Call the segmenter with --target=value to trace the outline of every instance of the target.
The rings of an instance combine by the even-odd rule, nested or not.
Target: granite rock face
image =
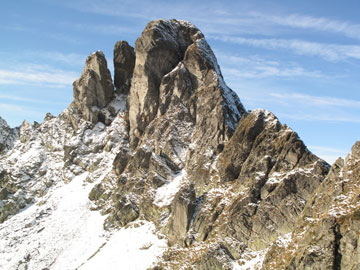
[[[71,106],[78,110],[85,120],[95,123],[99,121],[104,121],[104,116],[101,116],[100,111],[111,101],[114,96],[114,88],[110,72],[107,66],[107,62],[104,55],[100,50],[88,56],[81,77],[73,83],[73,92],[74,100]]]
[[[118,93],[127,95],[129,91],[133,74],[135,63],[135,55],[134,48],[129,45],[126,41],[120,41],[115,44],[114,49],[114,55],[113,59],[114,63],[114,85]]]
[[[0,117],[0,155],[4,153],[13,147],[14,141],[16,141],[16,139],[18,139],[19,134],[18,129],[12,129],[3,118]]]
[[[81,76],[74,84],[74,102],[57,117],[47,114],[42,124],[23,122],[20,128],[11,129],[0,119],[0,220],[0,244],[7,249],[0,261],[0,269],[94,269],[102,255],[107,259],[107,245],[116,249],[128,244],[116,237],[124,232],[144,228],[144,224],[152,224],[152,230],[145,235],[154,234],[155,239],[134,249],[153,256],[153,262],[142,269],[359,269],[359,183],[360,142],[356,143],[346,160],[339,159],[332,167],[309,151],[296,132],[280,122],[271,112],[261,109],[246,111],[236,94],[224,82],[216,57],[199,29],[189,22],[174,20],[156,20],[149,23],[135,44],[135,50],[125,41],[116,42],[114,49],[114,87],[104,54],[98,51],[89,56]],[[152,250],[158,241],[167,243]],[[19,249],[26,241],[28,248]],[[81,241],[87,244],[78,248]]]
[[[222,88],[222,92],[228,90],[222,85],[223,80],[215,58],[202,33],[193,25],[187,22],[174,20],[169,21],[159,20],[149,23],[135,44],[136,56],[135,66],[129,99],[130,140],[132,145],[136,146],[147,126],[156,117],[160,106],[160,113],[164,114],[171,96],[172,88],[180,86],[184,89],[177,90],[180,94],[183,90],[187,93],[181,94],[177,97],[187,99],[192,97],[190,112],[193,121],[200,122],[206,120],[201,118],[202,113],[206,113],[205,108],[197,108],[194,103],[203,104],[199,99],[210,99],[216,95],[215,100],[206,107],[210,110],[218,106],[229,106],[223,96],[228,93],[220,93],[217,89]],[[240,111],[245,111],[236,97],[237,101],[235,110],[227,114],[215,116],[226,118],[235,125],[240,117]],[[179,78],[175,78],[181,71],[184,78],[178,83]],[[215,120],[211,125],[221,127],[221,123]],[[196,92],[195,96],[188,93]],[[167,98],[160,94],[167,94]],[[162,100],[166,104],[159,104]],[[233,91],[229,90],[230,96]]]
[[[263,269],[358,269],[360,256],[359,246],[360,220],[359,210],[360,204],[360,191],[359,187],[360,173],[360,142],[356,142],[346,160],[338,159],[332,166],[328,175],[321,185],[315,190],[300,217],[291,236],[286,245],[280,245],[276,243],[271,247],[264,261]]]

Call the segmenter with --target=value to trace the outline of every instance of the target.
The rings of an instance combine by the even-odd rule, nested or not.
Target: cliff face
[[[331,167],[310,152],[294,131],[279,122],[273,114],[265,110],[246,111],[236,94],[225,84],[215,56],[199,29],[189,22],[157,20],[149,23],[135,44],[135,50],[125,41],[117,42],[114,49],[114,85],[104,56],[100,51],[88,56],[82,75],[74,84],[74,102],[56,118],[48,113],[43,123],[34,125],[24,122],[19,129],[11,130],[4,121],[0,123],[1,138],[0,175],[0,247],[4,251],[0,264],[3,269],[125,269],[355,269],[360,261],[358,249],[357,186],[359,175],[359,146],[357,142],[345,163],[339,160]],[[131,255],[145,258],[142,262],[135,262]]]
[[[359,187],[360,173],[360,142],[357,142],[353,147],[350,154],[346,157],[345,161],[340,158],[332,165],[329,173],[323,182],[313,193],[304,210],[301,214],[298,220],[287,245],[279,247],[276,243],[271,247],[266,257],[264,264],[264,269],[359,269],[359,260],[360,256],[359,243],[359,232],[360,218],[359,214],[360,206],[360,191]]]

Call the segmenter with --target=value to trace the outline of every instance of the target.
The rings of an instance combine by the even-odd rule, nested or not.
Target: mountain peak
[[[107,105],[112,99],[114,95],[114,88],[110,72],[107,66],[107,62],[102,51],[96,51],[88,56],[80,78],[73,83],[73,90],[74,101],[71,105],[79,111],[85,120],[95,123],[99,121],[99,111]]]
[[[280,122],[275,115],[264,109],[246,111],[237,95],[225,83],[215,56],[201,31],[189,22],[177,20],[156,20],[150,22],[136,41],[134,50],[126,41],[118,41],[114,47],[114,85],[103,52],[97,51],[88,56],[80,78],[74,82],[74,101],[57,117],[48,114],[42,123],[31,125],[25,121],[19,129],[11,129],[0,117],[0,244],[4,251],[0,259],[0,269],[138,269],[160,269],[165,270],[185,268],[201,270],[212,269],[242,269],[250,265],[254,269],[320,269],[324,264],[326,269],[355,269],[359,260],[350,260],[357,255],[359,223],[359,179],[360,142],[356,143],[345,162],[341,159],[329,169],[329,165],[309,151],[296,132]],[[147,259],[134,262],[133,258],[142,257]]]
[[[134,72],[129,97],[130,138],[132,145],[137,145],[139,138],[143,133],[148,125],[156,116],[161,105],[164,114],[164,107],[160,104],[163,99],[161,90],[166,84],[166,88],[175,88],[179,91],[191,93],[188,97],[193,96],[187,105],[192,118],[197,122],[203,118],[202,111],[196,110],[197,107],[201,107],[207,103],[205,96],[215,98],[224,112],[218,112],[225,123],[226,136],[230,136],[241,116],[245,111],[237,96],[224,84],[216,58],[199,29],[189,22],[173,20],[155,20],[148,24],[142,34],[137,40],[135,45],[136,57]],[[187,81],[186,85],[182,83],[178,84],[176,78],[169,79],[169,76],[175,77],[174,72],[179,66],[184,70],[182,81]],[[219,123],[219,128],[223,125]]]

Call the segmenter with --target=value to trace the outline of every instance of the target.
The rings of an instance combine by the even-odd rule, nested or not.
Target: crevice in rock
[[[334,241],[333,262],[333,270],[341,270],[341,267],[342,255],[340,251],[340,245],[342,237],[340,230],[340,226],[337,222],[336,224],[333,228],[334,237]]]

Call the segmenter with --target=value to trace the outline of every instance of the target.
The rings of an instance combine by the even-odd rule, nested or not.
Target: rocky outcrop
[[[202,33],[192,25],[187,25],[177,21],[166,21],[161,20],[155,21],[148,24],[142,34],[137,40],[135,44],[136,58],[132,84],[130,92],[129,101],[130,138],[134,145],[136,145],[145,128],[156,116],[159,104],[159,89],[163,76],[175,68],[178,63],[182,60],[186,49]]]
[[[256,110],[241,121],[234,135],[224,149],[218,159],[217,167],[222,181],[236,181],[239,186],[245,193],[237,197],[229,212],[230,217],[227,226],[228,236],[235,235],[250,247],[256,250],[264,249],[281,235],[291,232],[299,215],[304,208],[312,193],[323,180],[328,171],[327,164],[309,152],[303,143],[294,132],[285,125],[281,125],[274,115],[264,110]]]
[[[19,136],[18,131],[18,129],[14,129],[10,128],[10,127],[4,119],[0,117],[0,155],[11,149],[13,147],[14,143],[18,137]]]
[[[360,191],[359,187],[360,173],[360,142],[356,142],[344,163],[343,159],[338,159],[332,166],[328,175],[321,185],[315,190],[301,215],[291,236],[286,245],[281,245],[281,243],[275,243],[269,251],[265,259],[263,269],[349,269],[353,270],[358,269],[359,265],[360,254],[358,248],[359,244],[360,220],[359,212],[360,206]]]
[[[244,110],[238,99],[223,83],[222,77],[215,58],[202,33],[193,25],[187,22],[174,20],[169,21],[159,20],[150,22],[135,43],[136,59],[132,83],[130,91],[129,100],[130,140],[132,145],[136,146],[146,128],[158,113],[160,106],[160,113],[164,115],[164,110],[168,104],[160,104],[161,101],[169,103],[169,94],[167,98],[160,94],[162,90],[168,92],[171,88],[179,86],[186,89],[178,90],[182,97],[188,99],[191,95],[192,101],[188,109],[194,122],[205,124],[204,114],[217,108],[214,113],[223,120],[214,119],[211,124],[217,128],[222,128],[221,122],[227,120],[235,126]],[[222,106],[228,107],[234,104],[233,111],[218,116],[217,112],[223,112]],[[213,96],[217,98],[202,108],[198,108],[194,105],[204,104],[207,98],[209,102]],[[176,77],[180,72],[187,78],[178,83]],[[227,95],[232,95],[231,101],[227,100]],[[217,137],[223,136],[221,129]],[[218,142],[224,138],[217,138]]]
[[[74,100],[70,107],[77,110],[81,114],[84,119],[93,123],[100,121],[104,122],[105,118],[101,113],[101,111],[112,99],[114,95],[114,87],[112,81],[110,72],[107,66],[107,62],[104,55],[101,51],[98,51],[88,56],[81,77],[73,83],[73,89]]]
[[[126,41],[120,41],[115,44],[114,49],[114,54],[113,58],[114,66],[114,85],[118,93],[127,95],[129,91],[133,74],[135,63],[135,55],[134,48],[129,45]]]

